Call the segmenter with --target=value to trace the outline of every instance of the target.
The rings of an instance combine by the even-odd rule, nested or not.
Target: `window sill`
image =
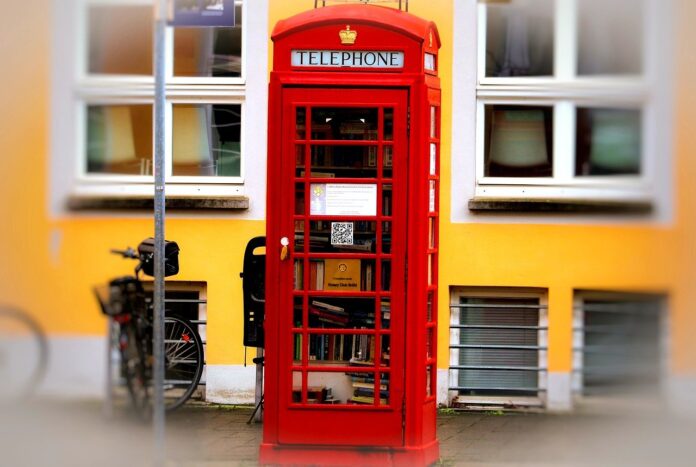
[[[511,199],[489,198],[474,198],[469,200],[468,205],[469,210],[477,213],[496,212],[541,212],[564,213],[586,213],[609,214],[649,214],[653,212],[653,204],[647,201],[621,201],[587,200],[569,199],[565,200],[553,199]]]
[[[115,210],[154,210],[154,197],[122,196],[72,196],[68,199],[67,208],[72,211]],[[249,198],[245,196],[230,196],[226,197],[167,197],[165,201],[166,209],[177,210],[229,210],[236,211],[249,209]]]

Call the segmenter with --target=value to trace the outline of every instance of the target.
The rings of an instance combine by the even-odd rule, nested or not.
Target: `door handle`
[[[288,249],[289,241],[287,237],[282,237],[280,241],[281,247],[280,260],[283,261],[287,258],[288,254]]]

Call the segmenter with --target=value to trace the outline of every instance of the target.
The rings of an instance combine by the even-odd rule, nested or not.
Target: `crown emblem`
[[[347,45],[354,45],[358,32],[350,29],[350,25],[346,25],[346,29],[339,31],[339,35],[342,44]]]

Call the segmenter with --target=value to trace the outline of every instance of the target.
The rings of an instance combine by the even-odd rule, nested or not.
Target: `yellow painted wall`
[[[450,199],[452,20],[452,0],[410,0],[411,13],[436,21],[443,43],[440,58],[442,85],[442,200],[439,351],[441,368],[447,368],[449,286],[516,286],[548,288],[550,332],[549,368],[553,371],[569,371],[571,364],[571,326],[573,289],[637,290],[669,293],[670,299],[670,330],[673,368],[679,372],[696,371],[696,346],[693,337],[696,326],[696,251],[694,247],[696,228],[695,202],[696,196],[694,149],[696,145],[696,60],[691,49],[680,45],[677,56],[675,150],[675,216],[673,226],[651,226],[451,224]],[[4,67],[0,85],[0,175],[0,262],[0,302],[20,306],[35,314],[50,333],[65,335],[103,335],[105,323],[91,294],[91,287],[115,275],[129,273],[132,264],[108,254],[108,248],[134,245],[153,231],[152,220],[144,215],[82,215],[50,220],[47,212],[49,144],[50,4],[49,0],[27,0],[5,4],[0,19],[0,62]],[[244,245],[251,236],[264,234],[264,222],[234,220],[233,216],[213,219],[190,216],[169,217],[166,236],[179,242],[182,250],[180,280],[208,281],[208,363],[241,363],[241,282],[237,274],[241,270]],[[690,21],[696,17],[696,5],[689,0],[680,0],[675,30],[680,44],[690,44],[696,37]],[[276,21],[312,7],[313,1],[270,0],[269,34]]]
[[[3,5],[3,13],[0,17],[0,62],[3,66],[0,94],[3,109],[0,113],[0,220],[0,303],[21,307],[36,317],[49,333],[57,335],[103,335],[107,325],[99,310],[91,289],[112,277],[132,273],[134,263],[109,254],[109,248],[135,247],[144,238],[154,234],[153,220],[145,213],[110,213],[73,215],[58,219],[49,218],[48,211],[50,100],[50,16],[52,2],[48,0],[30,0]],[[217,364],[241,363],[243,359],[241,311],[242,307],[241,272],[244,249],[249,238],[265,233],[265,222],[234,220],[234,214],[216,218],[177,214],[168,217],[165,237],[179,242],[181,272],[173,280],[207,281],[208,311],[208,335],[207,362]]]

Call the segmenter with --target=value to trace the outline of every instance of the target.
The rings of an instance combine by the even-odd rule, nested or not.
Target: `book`
[[[320,309],[323,309],[336,314],[340,314],[348,316],[343,307],[338,306],[316,300],[312,300],[311,305],[312,305]]]
[[[374,404],[374,397],[366,396],[354,396],[349,400],[352,402],[362,404]],[[380,400],[380,404],[383,405],[387,405],[388,401],[385,399],[381,398]]]
[[[312,306],[310,306],[309,311],[310,315],[317,317],[321,321],[330,323],[335,324],[346,325],[349,320],[348,316],[341,315]]]
[[[352,385],[355,388],[362,388],[372,390],[374,390],[374,383],[374,378],[371,378],[373,382],[353,382]],[[388,385],[384,384],[380,384],[380,388],[378,388],[382,391],[386,391],[388,389]]]

